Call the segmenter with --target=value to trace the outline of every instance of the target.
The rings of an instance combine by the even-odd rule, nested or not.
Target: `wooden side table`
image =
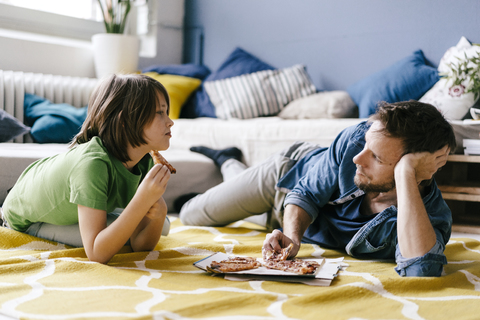
[[[436,174],[435,178],[444,198],[452,211],[453,221],[454,225],[453,230],[456,231],[474,233],[480,233],[480,156],[462,155],[450,155],[446,165]]]

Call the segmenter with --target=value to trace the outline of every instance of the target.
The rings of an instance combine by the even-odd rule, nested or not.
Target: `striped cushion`
[[[305,69],[304,65],[296,65],[290,68],[271,70],[266,70],[220,80],[204,82],[204,86],[215,108],[217,117],[223,119],[235,118],[246,119],[262,116],[268,116],[275,115],[279,112],[290,102],[296,99],[316,93],[316,89]]]

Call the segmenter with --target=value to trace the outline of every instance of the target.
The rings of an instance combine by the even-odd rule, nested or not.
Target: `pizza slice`
[[[209,267],[207,265],[207,270],[214,273],[223,273],[234,272],[253,269],[260,267],[261,263],[257,259],[253,257],[231,257],[227,259],[219,262],[213,260]]]
[[[272,269],[303,275],[315,274],[317,270],[321,267],[321,263],[314,261],[310,261],[298,259],[292,260],[269,260],[265,261],[263,265],[267,268]]]
[[[282,249],[280,253],[275,252],[274,250],[270,250],[266,252],[265,253],[265,260],[286,261],[293,247],[293,243],[290,243],[288,247],[282,248]]]
[[[155,150],[151,150],[150,153],[151,157],[153,158],[154,164],[161,164],[167,166],[167,167],[173,175],[174,174],[176,173],[176,169],[157,151]]]

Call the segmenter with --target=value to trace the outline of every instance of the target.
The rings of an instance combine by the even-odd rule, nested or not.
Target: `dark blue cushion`
[[[81,125],[79,126],[76,122],[72,122],[70,119],[59,116],[53,115],[46,115],[37,119],[32,127],[31,134],[35,142],[40,143],[69,143],[75,135],[79,132]]]
[[[0,142],[6,142],[12,140],[18,136],[23,135],[29,132],[30,128],[22,123],[17,119],[5,111],[0,108]]]
[[[204,81],[210,81],[224,79],[228,78],[265,70],[273,70],[275,68],[257,58],[251,54],[240,48],[236,48],[227,58],[216,71],[210,74]],[[193,94],[183,107],[180,117],[184,118],[211,117],[216,119],[215,109],[209,98],[207,93],[202,84],[198,90]]]
[[[259,59],[246,51],[240,48],[236,48],[227,58],[216,71],[210,74],[204,81],[210,81],[223,79],[242,75],[265,70],[271,70],[275,69],[275,68],[264,62]]]
[[[178,64],[174,65],[156,65],[148,67],[142,70],[142,73],[151,72],[156,72],[159,74],[169,74],[195,78],[202,80],[204,80],[211,72],[209,68],[203,65],[193,64]]]
[[[55,104],[41,97],[26,93],[24,100],[25,121],[31,126],[31,134],[35,142],[40,143],[67,143],[71,141],[73,137],[77,134],[86,118],[87,112],[87,107],[77,108],[65,103],[59,104]]]
[[[389,67],[375,73],[370,76],[355,83],[347,88],[347,91],[359,108],[359,118],[365,118],[374,113],[379,102],[384,101],[391,103],[412,100],[417,100],[435,84],[440,79],[436,68],[427,65],[422,50],[417,50],[411,55],[397,62]]]

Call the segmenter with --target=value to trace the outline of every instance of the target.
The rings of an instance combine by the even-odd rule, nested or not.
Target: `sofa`
[[[393,102],[414,99],[435,105],[450,120],[457,138],[457,153],[463,153],[463,139],[479,139],[480,121],[468,119],[469,110],[476,102],[473,93],[465,92],[455,98],[448,93],[448,78],[438,76],[447,70],[448,61],[478,53],[480,47],[471,45],[463,36],[457,45],[448,49],[437,68],[428,65],[422,51],[418,50],[390,66],[356,82],[344,90],[317,90],[305,65],[298,64],[287,68],[275,68],[241,48],[236,48],[214,72],[202,65],[156,65],[146,68],[141,72],[163,83],[171,96],[170,115],[175,124],[172,129],[171,147],[162,153],[177,169],[177,174],[172,176],[165,197],[170,213],[174,211],[173,202],[180,195],[192,192],[202,192],[222,181],[221,174],[210,159],[189,150],[192,146],[201,145],[213,148],[237,147],[242,150],[245,163],[249,166],[257,164],[269,156],[296,141],[307,141],[327,147],[341,130],[365,120],[374,110],[379,101]],[[0,204],[4,200],[8,191],[25,168],[35,160],[67,150],[70,139],[77,132],[86,114],[89,95],[97,83],[97,79],[67,77],[0,70],[0,110],[3,119],[0,128],[0,136],[8,136],[0,146]]]
[[[219,170],[210,159],[189,150],[191,146],[202,145],[214,148],[223,148],[235,145],[243,151],[245,163],[253,165],[268,157],[272,153],[282,149],[297,140],[309,141],[323,145],[329,145],[341,130],[360,121],[360,119],[341,119],[334,121],[328,119],[308,120],[286,120],[276,117],[272,118],[231,121],[209,118],[187,119],[176,119],[172,128],[171,148],[161,153],[177,169],[177,173],[172,175],[164,196],[170,212],[174,211],[173,202],[178,196],[191,192],[202,192],[222,181],[222,177]],[[0,143],[0,204],[5,199],[8,189],[12,187],[20,175],[27,166],[36,160],[68,150],[68,143],[50,143],[42,144],[30,142],[24,143]]]
[[[154,77],[166,86],[171,98],[171,117],[176,118],[172,130],[171,147],[162,153],[177,170],[177,174],[172,176],[165,194],[165,198],[170,212],[174,211],[173,201],[179,196],[191,192],[202,192],[222,181],[220,172],[210,159],[189,150],[190,146],[201,145],[216,148],[235,146],[242,150],[246,164],[253,165],[297,140],[304,140],[328,146],[342,129],[361,121],[357,118],[325,119],[290,119],[286,108],[284,118],[279,116],[259,117],[248,119],[222,119],[209,117],[179,118],[180,106],[187,99],[180,97],[179,92],[192,91],[194,87],[198,87],[200,81],[185,80],[184,76],[153,73],[146,70],[147,75]],[[76,78],[0,70],[0,80],[3,97],[0,101],[0,138],[4,141],[0,145],[0,205],[4,200],[8,191],[28,165],[41,158],[54,155],[67,150],[70,139],[77,132],[86,114],[89,95],[97,83],[97,79]],[[340,101],[347,100],[350,106],[354,107],[353,103],[346,92],[333,92],[328,94],[310,95],[309,98]],[[335,109],[331,102],[328,108]]]
[[[200,154],[192,152],[188,149],[193,146],[201,145],[217,149],[235,146],[242,150],[244,162],[249,166],[257,164],[275,152],[279,151],[297,141],[306,141],[318,144],[322,146],[328,146],[343,129],[365,120],[360,118],[322,119],[284,119],[277,116],[244,120],[225,120],[212,118],[180,119],[175,120],[172,129],[171,147],[162,153],[167,160],[177,169],[177,173],[171,177],[164,197],[170,212],[174,212],[174,200],[181,195],[192,192],[203,192],[222,181],[220,171],[211,160]],[[5,199],[8,189],[12,187],[25,168],[34,161],[44,157],[55,155],[68,149],[68,143],[49,143],[43,144],[31,142],[20,143],[6,142],[0,144],[0,204]],[[456,133],[459,146],[456,152],[462,152],[461,141],[464,137],[473,138],[478,138],[480,126],[476,125],[464,125],[463,121],[451,121]]]

